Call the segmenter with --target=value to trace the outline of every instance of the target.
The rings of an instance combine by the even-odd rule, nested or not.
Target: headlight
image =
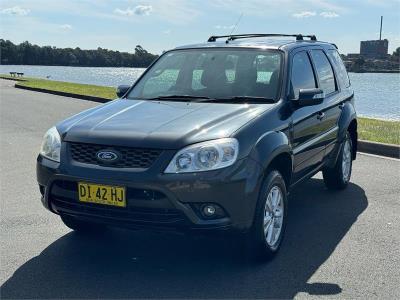
[[[238,155],[239,147],[238,141],[233,138],[224,138],[222,139],[214,140],[191,145],[179,151],[174,157],[166,169],[164,173],[182,173],[208,171],[218,169],[230,166],[236,161]]]
[[[57,162],[60,162],[60,157],[61,139],[58,130],[55,128],[57,127],[53,127],[48,130],[44,136],[40,151],[40,154],[45,157],[49,159],[53,160]]]

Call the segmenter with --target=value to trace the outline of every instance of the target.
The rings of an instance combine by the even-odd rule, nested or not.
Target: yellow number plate
[[[122,207],[126,207],[126,196],[125,187],[104,185],[88,184],[89,183],[78,182],[78,189],[79,201],[99,204],[115,206]]]

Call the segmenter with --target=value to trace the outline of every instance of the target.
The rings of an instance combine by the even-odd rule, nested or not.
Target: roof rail
[[[232,41],[238,39],[247,38],[268,37],[295,37],[297,41],[302,40],[305,38],[310,38],[310,40],[315,41],[317,40],[316,36],[314,35],[291,34],[237,34],[235,35],[231,35],[211,36],[209,37],[208,42],[214,42],[218,39],[223,38],[229,38],[225,41],[227,42]]]

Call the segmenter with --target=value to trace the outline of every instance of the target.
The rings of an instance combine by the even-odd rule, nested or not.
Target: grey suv
[[[123,86],[118,87],[118,99],[83,112],[59,123],[46,133],[37,161],[37,178],[45,207],[58,215],[68,227],[81,232],[97,232],[111,226],[157,230],[176,230],[190,232],[238,232],[258,257],[269,257],[277,251],[283,238],[287,216],[287,194],[295,185],[321,171],[328,189],[342,189],[347,186],[351,175],[352,161],[356,158],[357,136],[357,123],[352,90],[346,70],[335,45],[317,41],[316,36],[264,34],[244,34],[225,36],[213,36],[205,43],[176,48],[161,55],[131,87]]]

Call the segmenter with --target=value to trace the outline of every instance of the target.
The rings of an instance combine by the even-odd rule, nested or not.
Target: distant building
[[[388,54],[388,43],[389,43],[387,39],[382,39],[384,40],[379,40],[361,41],[360,44],[360,55],[366,58],[385,58]]]

